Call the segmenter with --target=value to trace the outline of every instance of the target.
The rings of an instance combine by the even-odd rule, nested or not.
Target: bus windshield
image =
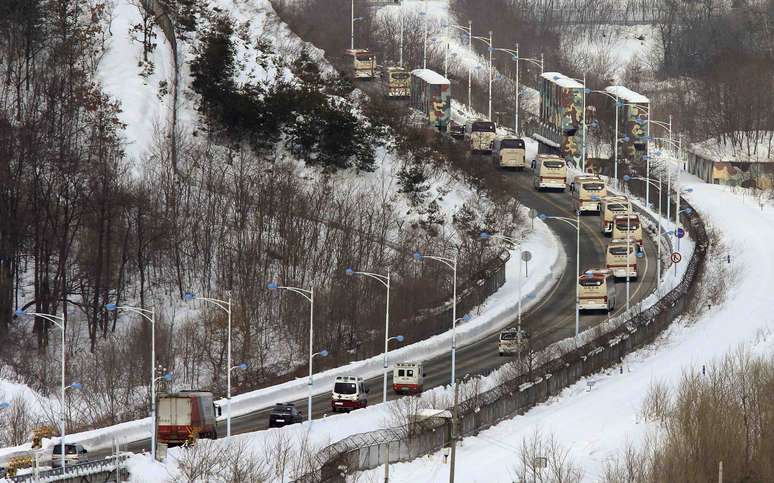
[[[579,281],[580,285],[586,287],[594,287],[601,286],[603,283],[603,279],[599,278],[584,278]]]
[[[518,335],[517,331],[509,331],[505,332],[500,333],[500,340],[514,340],[518,339]]]
[[[347,395],[356,394],[356,383],[346,383],[338,382],[335,383],[333,392],[339,394],[345,394]]]
[[[607,208],[611,211],[618,212],[628,211],[628,207],[626,205],[620,204],[609,204]]]
[[[374,56],[373,54],[363,53],[356,55],[356,59],[359,61],[369,61],[373,60]]]
[[[636,231],[639,227],[639,221],[633,220],[627,222],[626,220],[622,221],[616,221],[616,228],[620,231]]]
[[[403,72],[395,72],[397,73],[392,73],[390,74],[390,78],[396,80],[405,80],[409,78],[410,74]]]
[[[613,247],[609,247],[609,253],[612,255],[626,255],[627,253],[627,247],[625,246],[617,246]],[[628,253],[633,253],[634,248],[630,246],[629,248],[628,246]]]
[[[582,184],[582,188],[585,190],[590,191],[599,191],[603,189],[604,189],[605,185],[603,183],[597,182],[588,182]]]
[[[477,121],[472,123],[471,131],[482,132],[495,132],[495,125],[493,122],[481,121]]]
[[[525,145],[523,140],[519,139],[503,139],[500,144],[500,149],[524,149]]]
[[[562,168],[566,165],[565,164],[564,161],[555,160],[552,160],[548,161],[543,161],[542,165],[547,168],[557,169]]]

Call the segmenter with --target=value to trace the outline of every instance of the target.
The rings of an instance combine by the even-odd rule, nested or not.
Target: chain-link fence
[[[627,354],[651,342],[683,311],[685,304],[692,297],[692,291],[705,263],[708,239],[704,224],[696,212],[682,215],[682,222],[695,242],[695,248],[682,280],[653,306],[640,312],[619,324],[606,324],[608,330],[579,347],[562,352],[557,344],[550,346],[531,358],[534,367],[527,366],[522,373],[485,392],[470,397],[460,403],[458,409],[461,436],[473,435],[517,414],[524,412],[582,378],[618,363]],[[323,449],[317,456],[318,467],[314,472],[296,478],[298,483],[343,481],[346,474],[375,468],[385,463],[388,447],[390,463],[410,460],[437,451],[450,442],[450,420],[437,418],[350,436]]]

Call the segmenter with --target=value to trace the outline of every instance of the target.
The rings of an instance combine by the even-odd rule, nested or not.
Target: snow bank
[[[629,442],[637,444],[655,426],[640,418],[640,407],[650,384],[657,381],[675,385],[685,370],[698,370],[745,343],[754,353],[770,355],[774,350],[774,317],[770,310],[770,300],[759,295],[774,287],[774,260],[769,245],[774,236],[774,211],[770,204],[762,211],[755,200],[745,201],[726,187],[706,184],[684,175],[684,184],[695,189],[688,199],[708,224],[720,231],[735,257],[732,262],[739,277],[730,288],[725,303],[715,307],[693,323],[677,321],[654,344],[629,355],[623,360],[622,373],[617,368],[591,376],[566,389],[558,396],[528,412],[464,440],[457,452],[457,479],[468,482],[512,482],[512,471],[523,438],[530,438],[535,431],[554,434],[562,446],[570,451],[570,458],[581,465],[584,471],[584,481],[596,481],[601,477],[605,461],[620,456],[620,450]],[[409,463],[392,465],[390,472],[395,481],[446,481],[449,467],[443,464],[441,452]],[[382,468],[365,473],[359,481],[375,481],[384,472]],[[710,259],[708,265],[724,262]]]

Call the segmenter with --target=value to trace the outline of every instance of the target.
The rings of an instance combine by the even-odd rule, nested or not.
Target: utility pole
[[[458,409],[459,387],[459,382],[455,380],[454,395],[454,402],[452,420],[451,448],[450,459],[450,466],[449,483],[454,483],[455,479],[455,469],[456,447],[456,441],[458,437]]]

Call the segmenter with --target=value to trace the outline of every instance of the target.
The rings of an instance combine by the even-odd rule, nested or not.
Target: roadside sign
[[[672,262],[675,263],[675,264],[680,262],[682,258],[681,254],[678,252],[673,252],[670,257]]]
[[[683,228],[678,228],[676,234],[677,238],[682,238],[685,236],[685,232]]]
[[[526,262],[528,262],[531,260],[532,256],[531,252],[524,250],[521,255],[521,259]]]
[[[534,218],[538,215],[537,211],[533,208],[530,208],[528,214],[529,218],[533,219]]]

